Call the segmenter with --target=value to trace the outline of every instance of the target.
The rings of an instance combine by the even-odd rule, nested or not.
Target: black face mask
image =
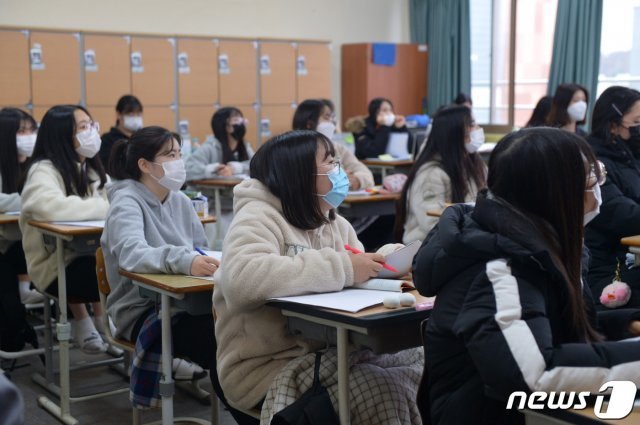
[[[233,132],[231,133],[232,137],[238,141],[244,140],[243,139],[246,133],[246,128],[244,124],[234,124],[233,127]]]
[[[640,153],[640,125],[636,125],[634,126],[626,127],[628,130],[630,135],[628,139],[623,139],[619,136],[617,137],[621,140],[631,149],[634,154]]]

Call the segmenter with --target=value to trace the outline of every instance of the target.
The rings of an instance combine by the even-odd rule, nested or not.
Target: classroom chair
[[[106,300],[110,292],[110,288],[107,277],[103,251],[100,246],[96,251],[96,270],[102,314],[101,319],[106,330],[106,338],[109,343],[125,351],[126,364],[130,364],[132,355],[135,349],[135,343],[115,337],[111,334]],[[206,425],[217,425],[219,416],[218,405],[217,401],[213,395],[200,388],[197,380],[184,383],[177,381],[176,386],[180,387],[201,400],[207,397],[211,397],[212,417],[212,422],[195,418],[190,418],[178,417],[174,418],[174,423],[190,423]],[[133,425],[142,425],[142,410],[133,407],[132,417]],[[149,425],[161,424],[162,420],[144,424]]]

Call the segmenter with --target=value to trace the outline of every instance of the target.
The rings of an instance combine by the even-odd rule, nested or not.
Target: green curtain
[[[603,0],[558,0],[557,14],[555,28],[553,53],[548,85],[548,94],[553,95],[557,86],[563,83],[574,83],[582,85],[588,89],[590,97],[590,108],[595,102],[599,69]]]
[[[410,0],[410,18],[412,43],[426,43],[429,50],[427,112],[433,115],[440,106],[451,103],[455,96],[460,92],[470,93],[471,85],[470,43],[470,23],[469,0]]]

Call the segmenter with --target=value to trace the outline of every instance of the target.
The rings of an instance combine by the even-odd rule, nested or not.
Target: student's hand
[[[383,268],[381,263],[385,261],[384,257],[380,254],[372,253],[357,254],[349,253],[350,259],[351,260],[354,272],[354,283],[360,283],[377,276],[382,269]]]
[[[635,320],[631,322],[629,326],[629,332],[634,336],[640,336],[640,322],[639,320]]]
[[[397,115],[395,118],[394,126],[397,128],[401,128],[405,126],[406,125],[406,121],[404,116],[400,115]]]
[[[191,265],[191,276],[211,276],[216,271],[220,264],[218,260],[212,257],[199,255],[195,257]]]
[[[227,165],[220,165],[218,169],[217,168],[217,173],[218,175],[227,177],[233,175],[233,171],[231,167]]]
[[[347,172],[348,177],[349,181],[349,188],[352,190],[356,190],[360,189],[360,182],[355,176],[353,172]]]

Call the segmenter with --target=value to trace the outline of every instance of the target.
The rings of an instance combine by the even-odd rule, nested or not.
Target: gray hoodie
[[[148,189],[142,183],[129,179],[112,183],[108,188],[108,196],[110,204],[101,241],[101,245],[104,253],[107,276],[111,289],[107,302],[108,312],[115,323],[117,330],[116,336],[131,340],[132,328],[140,316],[154,305],[153,300],[139,296],[139,290],[131,281],[118,273],[119,268],[132,272],[143,273],[190,274],[192,261],[198,254],[194,251],[194,247],[205,247],[207,243],[203,227],[189,199],[182,193],[172,191],[163,203]]]
[[[187,180],[210,179],[218,176],[217,171],[218,166],[223,164],[223,158],[222,145],[216,138],[208,140],[192,154],[188,156],[185,162],[185,166],[187,174]],[[241,174],[249,174],[249,163],[254,153],[249,142],[244,142],[245,144],[249,160],[240,162],[231,160],[228,164],[233,170],[234,175]]]

